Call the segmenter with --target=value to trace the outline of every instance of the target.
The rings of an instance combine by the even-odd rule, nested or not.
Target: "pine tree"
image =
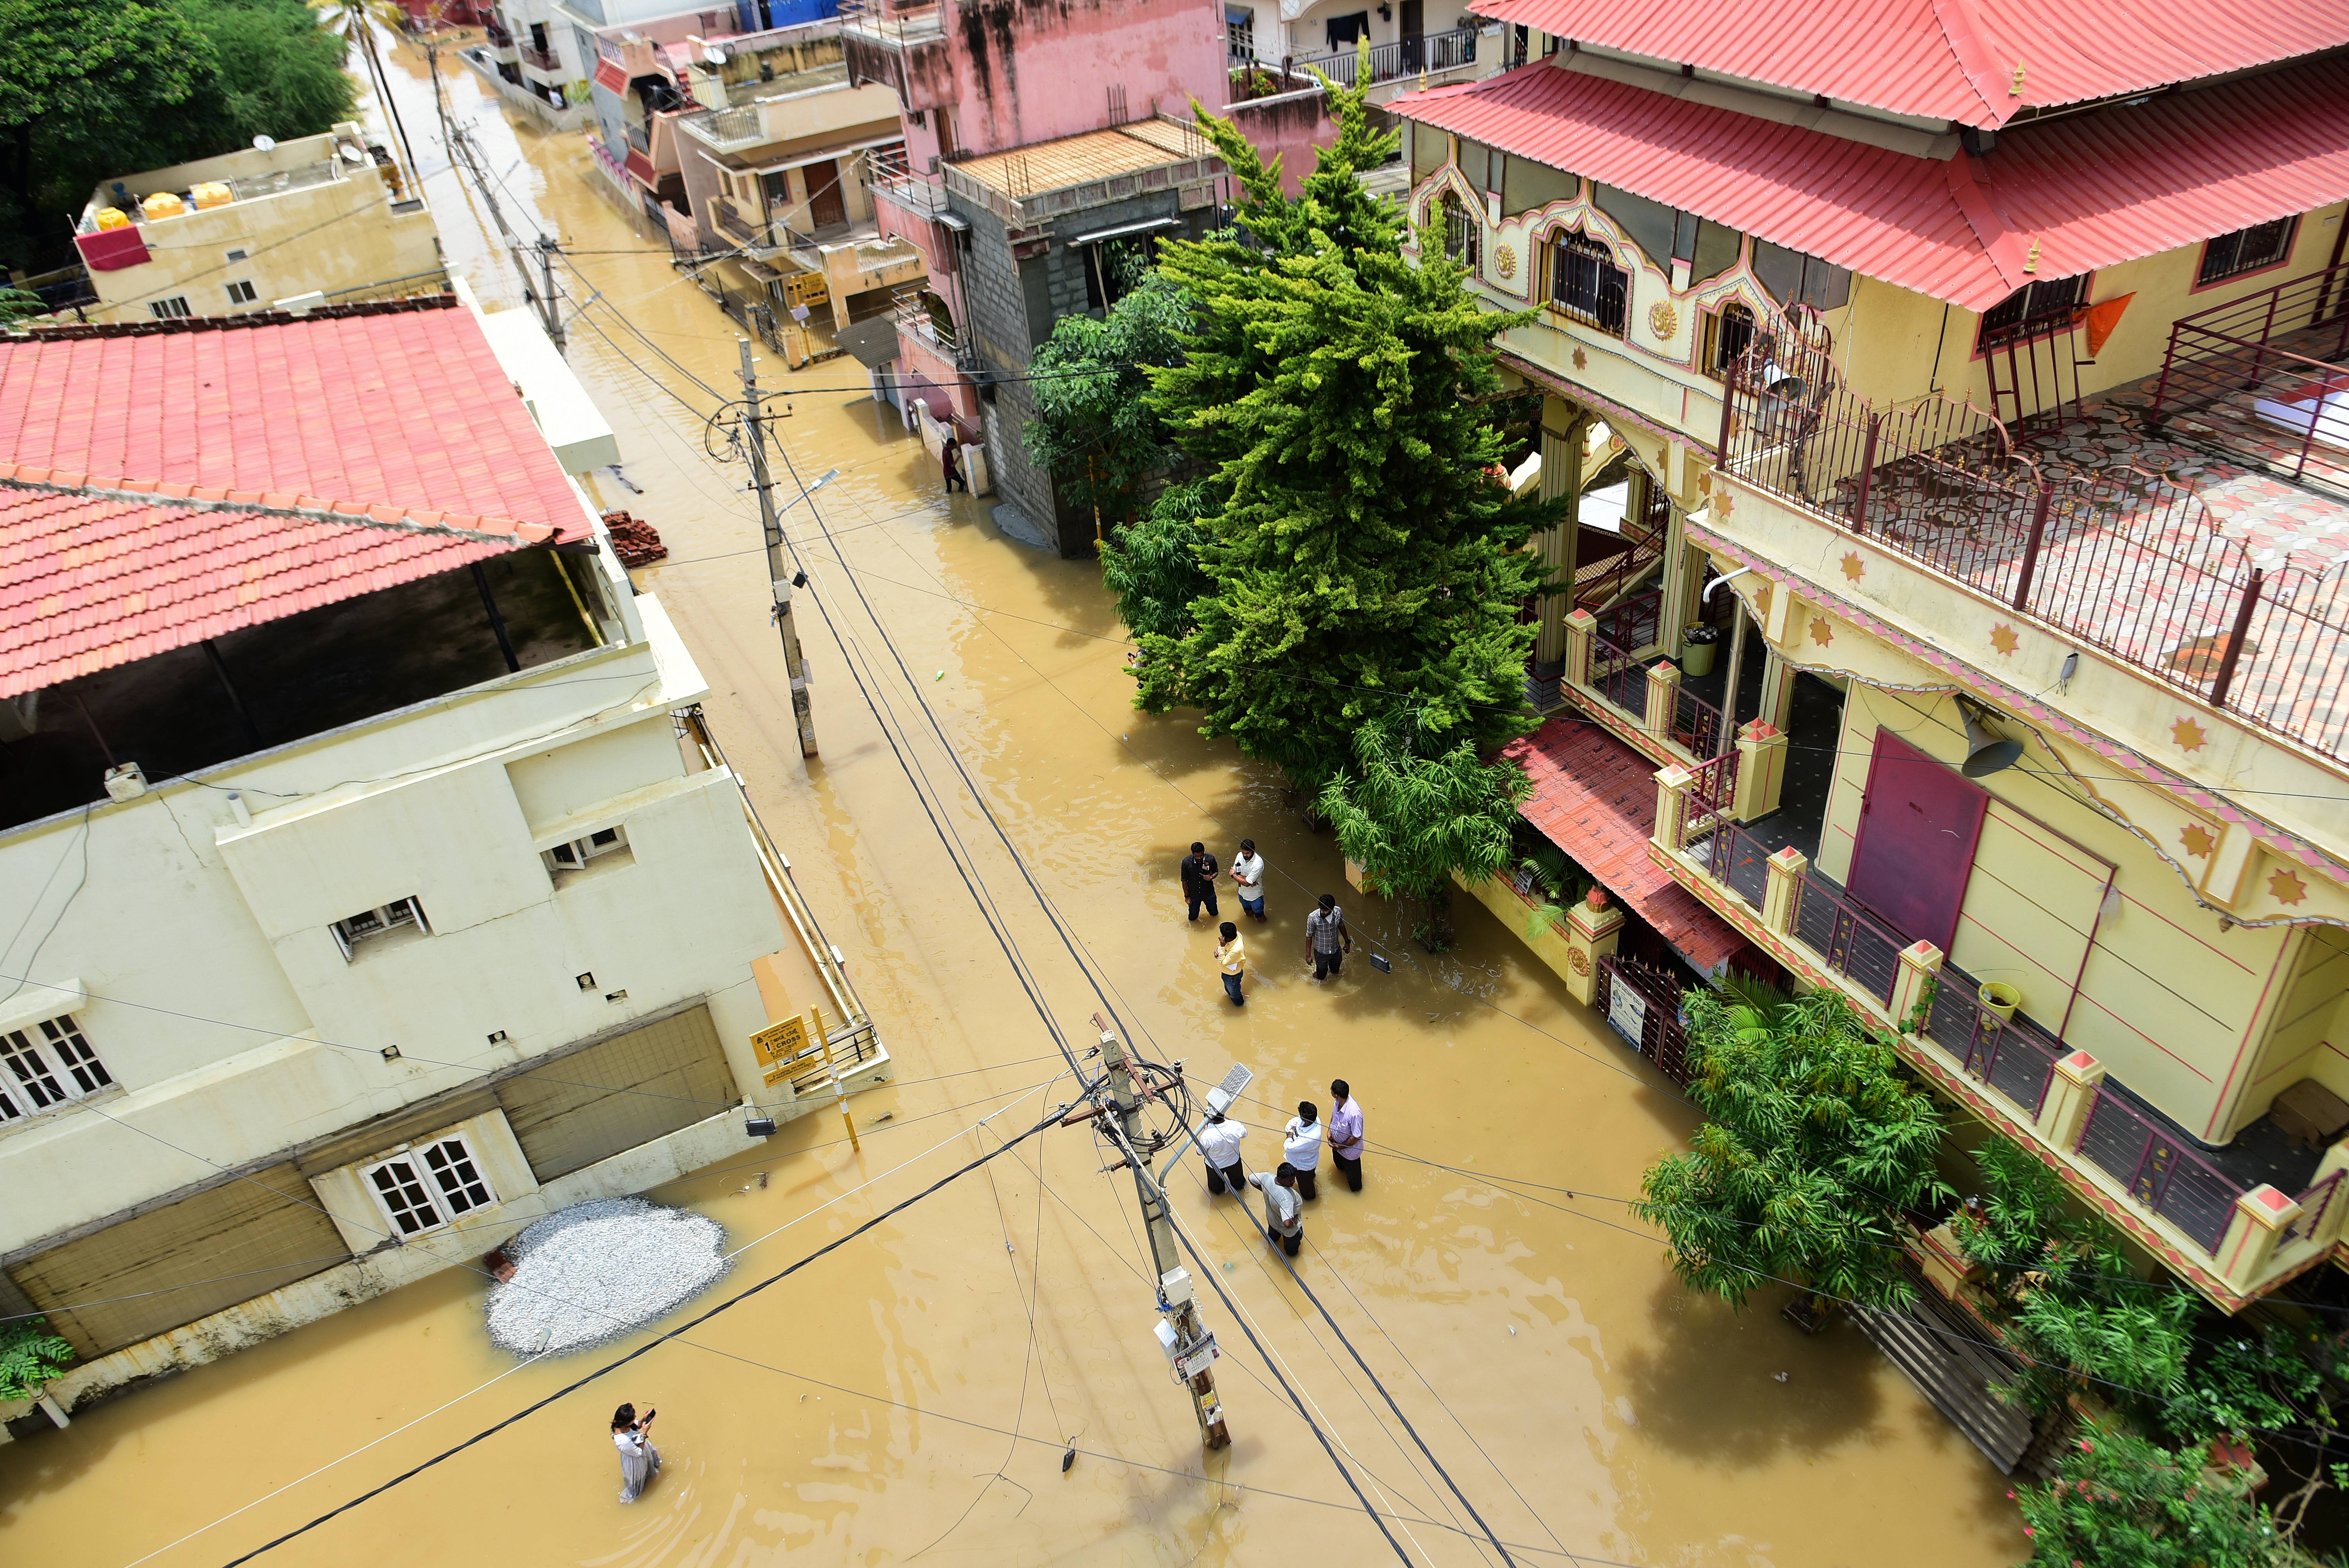
[[[1416,267],[1401,255],[1402,216],[1363,191],[1357,174],[1387,160],[1396,139],[1370,130],[1361,82],[1330,93],[1340,131],[1295,199],[1280,192],[1280,177],[1229,124],[1200,110],[1201,122],[1245,191],[1235,228],[1200,242],[1166,244],[1159,264],[1195,308],[1181,365],[1151,371],[1156,401],[1177,445],[1203,476],[1143,526],[1143,537],[1104,552],[1128,622],[1141,635],[1138,704],[1153,711],[1196,707],[1206,736],[1231,735],[1247,754],[1277,763],[1295,785],[1315,795],[1353,761],[1355,732],[1376,720],[1410,726],[1419,757],[1441,758],[1464,740],[1483,750],[1528,728],[1521,680],[1534,630],[1517,619],[1540,574],[1522,546],[1563,504],[1516,500],[1494,477],[1504,438],[1480,400],[1498,388],[1489,345],[1516,317],[1486,312],[1462,287],[1465,272],[1428,243]],[[1164,628],[1177,584],[1150,568],[1192,552],[1206,586],[1189,600],[1186,626]]]

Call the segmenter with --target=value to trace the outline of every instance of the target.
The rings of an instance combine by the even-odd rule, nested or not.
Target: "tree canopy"
[[[1464,736],[1442,753],[1427,756],[1408,724],[1384,717],[1365,723],[1354,735],[1354,765],[1330,779],[1319,799],[1320,810],[1333,823],[1343,854],[1364,868],[1364,882],[1383,894],[1418,899],[1430,907],[1419,939],[1432,946],[1444,945],[1449,936],[1441,913],[1454,872],[1473,881],[1489,877],[1513,859],[1512,828],[1531,787],[1521,769],[1485,764]]]
[[[1895,1049],[1839,994],[1823,989],[1793,1000],[1750,987],[1690,990],[1684,1001],[1692,1077],[1687,1092],[1705,1114],[1687,1152],[1667,1155],[1646,1171],[1635,1214],[1666,1232],[1676,1272],[1687,1285],[1740,1305],[1758,1290],[1786,1283],[1832,1301],[1892,1307],[1912,1299],[1899,1222],[1905,1211],[1927,1209],[1953,1195],[1934,1171],[1945,1124],[1939,1105],[1901,1070]]]
[[[1138,492],[1167,462],[1166,431],[1148,386],[1147,367],[1172,366],[1182,356],[1180,335],[1190,323],[1191,302],[1173,280],[1151,269],[1099,319],[1084,314],[1063,316],[1032,358],[1030,389],[1038,410],[1021,432],[1031,456],[1080,506],[1097,507],[1106,521],[1131,517]]]
[[[73,220],[100,181],[233,150],[264,133],[283,139],[322,131],[350,115],[357,86],[342,68],[344,41],[320,26],[319,14],[295,0],[0,0],[0,260],[16,266],[63,264]]]
[[[1197,707],[1205,735],[1231,735],[1246,754],[1277,763],[1294,783],[1315,793],[1356,761],[1355,734],[1371,722],[1409,723],[1420,758],[1443,758],[1463,741],[1481,750],[1526,728],[1522,676],[1534,629],[1517,619],[1540,574],[1521,547],[1564,503],[1517,500],[1489,477],[1505,440],[1481,399],[1498,387],[1489,345],[1516,317],[1485,312],[1462,285],[1465,272],[1429,244],[1416,266],[1401,254],[1402,215],[1363,190],[1357,173],[1386,160],[1395,139],[1370,130],[1361,85],[1330,93],[1340,132],[1293,199],[1243,135],[1202,109],[1199,119],[1245,192],[1233,230],[1163,247],[1160,270],[1194,304],[1180,362],[1149,370],[1157,411],[1195,478],[1104,550],[1106,573],[1140,642],[1138,705],[1153,711]]]

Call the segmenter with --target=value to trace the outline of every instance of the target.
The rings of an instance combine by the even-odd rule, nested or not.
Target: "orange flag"
[[[2077,319],[2085,324],[2087,354],[2092,360],[2098,355],[2115,329],[2134,295],[2133,292],[2087,306],[2079,313]]]

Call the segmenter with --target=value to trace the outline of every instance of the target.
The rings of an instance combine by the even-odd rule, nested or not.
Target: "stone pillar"
[[[2271,1185],[2263,1183],[2239,1196],[2226,1231],[2215,1257],[2221,1274],[2235,1289],[2248,1291],[2266,1274],[2282,1233],[2302,1212],[2299,1202]]]
[[[1795,670],[1774,651],[1765,650],[1766,656],[1763,674],[1757,719],[1783,731],[1788,727],[1793,686]]]
[[[1695,776],[1688,769],[1674,763],[1658,770],[1653,776],[1659,789],[1653,841],[1669,853],[1677,854],[1682,847],[1688,808],[1689,793]]]
[[[1668,738],[1671,732],[1682,676],[1679,666],[1664,661],[1660,661],[1647,671],[1643,727],[1659,738]]]
[[[1804,879],[1809,861],[1798,850],[1789,846],[1774,852],[1765,862],[1766,877],[1763,916],[1765,926],[1773,932],[1791,935],[1795,928]]]
[[[1585,900],[1578,902],[1567,913],[1563,930],[1568,951],[1568,972],[1565,977],[1571,995],[1587,1006],[1595,1002],[1599,959],[1615,954],[1624,916],[1621,911],[1610,906],[1605,890],[1595,884]]]
[[[1929,996],[1929,986],[1936,983],[1946,956],[1940,948],[1921,938],[1901,950],[1898,956],[1898,968],[1889,1006],[1896,1029],[1902,1033],[1923,1035],[1924,1007]]]
[[[1568,687],[1586,687],[1589,686],[1597,620],[1589,612],[1577,608],[1564,619],[1566,648],[1561,678]]]
[[[1547,581],[1564,590],[1540,599],[1540,628],[1535,650],[1536,679],[1556,673],[1566,655],[1565,618],[1573,609],[1572,580],[1578,563],[1578,512],[1588,412],[1561,400],[1545,398],[1540,436],[1541,461],[1539,492],[1544,500],[1570,498],[1566,515],[1556,526],[1537,536],[1539,559]]]
[[[1739,727],[1736,741],[1738,758],[1731,815],[1739,823],[1751,822],[1779,809],[1787,752],[1787,738],[1774,727],[1757,718]]]
[[[2106,1068],[2085,1050],[2076,1050],[2057,1060],[2036,1119],[2036,1130],[2041,1140],[2058,1152],[2068,1156],[2075,1151]]]
[[[1737,727],[1742,670],[1746,636],[1747,615],[1743,601],[1736,595],[1733,584],[1721,591],[1730,597],[1733,620],[1732,633],[1726,655],[1727,665],[1720,707],[1725,720],[1733,730]]]

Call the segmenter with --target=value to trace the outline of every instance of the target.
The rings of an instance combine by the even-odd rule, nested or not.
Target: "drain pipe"
[[[1741,566],[1729,573],[1721,574],[1705,586],[1701,596],[1701,603],[1708,603],[1713,591],[1732,580],[1754,571],[1752,566]]]

